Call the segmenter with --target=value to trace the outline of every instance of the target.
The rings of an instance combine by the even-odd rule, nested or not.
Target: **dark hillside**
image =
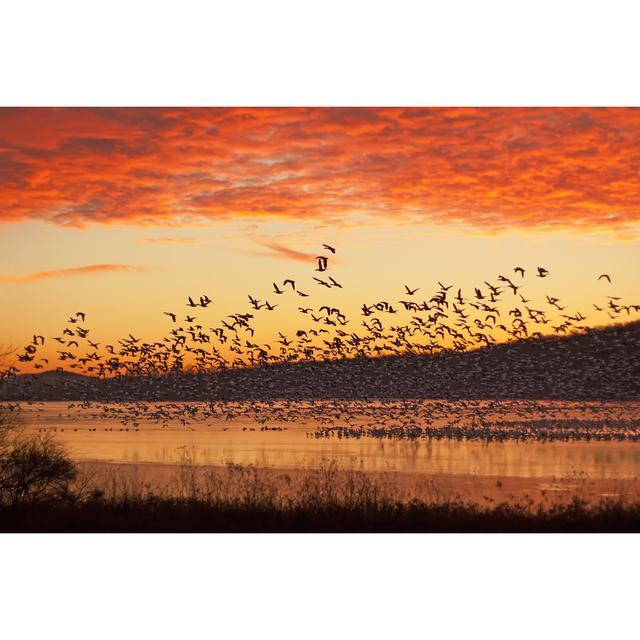
[[[640,322],[591,331],[563,338],[549,338],[492,346],[472,352],[414,356],[410,355],[379,358],[281,364],[266,367],[197,375],[183,374],[162,379],[134,378],[98,380],[63,372],[49,372],[37,375],[21,375],[0,384],[0,399],[7,400],[234,400],[250,399],[395,398],[448,398],[453,399],[490,398],[614,400],[640,399]]]

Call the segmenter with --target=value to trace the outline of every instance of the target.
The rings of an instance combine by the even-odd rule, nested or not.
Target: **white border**
[[[212,105],[408,105],[639,105],[637,16],[634,3],[616,1],[458,2],[310,2],[272,0],[268,2],[56,1],[4,3],[0,11],[0,105]],[[323,638],[433,637],[438,638],[625,638],[637,635],[635,588],[638,571],[637,536],[71,536],[2,536],[0,551],[3,638],[159,638],[172,637]]]
[[[162,638],[264,638],[322,640],[329,638],[477,638],[519,640],[547,638],[637,638],[637,591],[634,587],[640,566],[636,536],[488,535],[160,535],[28,536],[3,536],[1,595],[4,637],[65,639]]]
[[[610,0],[605,4],[594,0],[517,2],[512,0],[370,1],[327,0],[315,2],[289,0],[214,2],[154,0],[91,2],[84,0],[26,0],[3,4],[0,14],[0,51],[2,62],[0,104],[26,106],[172,106],[300,106],[417,106],[513,106],[636,105],[640,96],[636,65],[639,47],[636,3]]]

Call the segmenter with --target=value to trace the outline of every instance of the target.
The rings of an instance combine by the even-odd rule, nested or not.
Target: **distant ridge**
[[[58,379],[63,380],[76,379],[74,380],[89,379],[88,376],[74,372],[59,370],[47,370],[49,371],[44,371],[37,374],[20,374],[16,377],[29,377],[33,378],[35,376],[41,379],[54,380]]]
[[[409,355],[375,358],[277,364],[253,369],[231,370],[207,374],[180,374],[166,378],[126,378],[100,380],[69,372],[49,371],[35,375],[24,374],[0,383],[0,400],[199,400],[206,401],[259,399],[263,400],[282,399],[300,400],[329,398],[360,399],[385,398],[510,399],[640,400],[640,321],[628,324],[590,330],[584,333],[560,338],[553,337],[496,345],[471,352],[436,355]]]

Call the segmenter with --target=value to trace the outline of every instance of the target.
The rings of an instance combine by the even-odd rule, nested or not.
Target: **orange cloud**
[[[566,108],[346,108],[44,109],[0,109],[0,222],[40,219],[59,225],[116,224],[178,226],[236,218],[306,220],[328,224],[348,224],[357,219],[374,223],[422,223],[466,226],[489,231],[512,229],[622,229],[640,221],[640,109]]]
[[[33,282],[47,279],[79,276],[86,275],[109,272],[143,272],[149,269],[137,266],[122,264],[99,264],[79,267],[55,270],[36,272],[19,275],[4,275],[0,274],[0,283],[18,283]]]

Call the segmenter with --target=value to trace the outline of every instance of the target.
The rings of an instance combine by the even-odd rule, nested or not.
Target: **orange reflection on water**
[[[229,463],[286,469],[317,467],[327,460],[337,460],[342,467],[368,471],[389,471],[435,474],[535,478],[564,477],[583,473],[592,478],[640,478],[640,443],[627,441],[554,442],[516,441],[487,442],[462,440],[382,440],[370,438],[350,439],[318,439],[308,437],[309,423],[289,422],[279,431],[247,430],[256,424],[245,417],[231,421],[208,419],[205,423],[186,426],[171,423],[165,429],[149,423],[141,423],[138,429],[126,428],[116,421],[98,419],[75,409],[68,411],[66,403],[51,403],[25,408],[27,430],[35,431],[46,429],[68,447],[77,461],[98,461],[118,463],[175,464],[187,459],[198,465],[224,465]]]

